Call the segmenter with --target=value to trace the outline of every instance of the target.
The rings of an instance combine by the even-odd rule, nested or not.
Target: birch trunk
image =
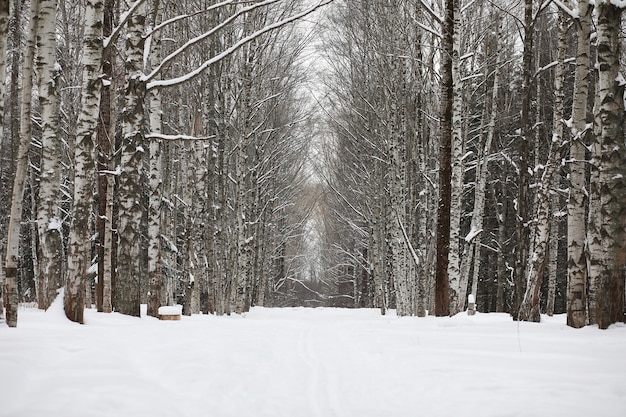
[[[162,219],[161,205],[162,197],[162,170],[161,141],[157,139],[152,139],[149,144],[149,185],[148,222],[148,284],[147,315],[158,318],[158,310],[161,305],[162,289],[161,229]],[[160,89],[152,89],[149,93],[149,117],[150,133],[159,134],[162,130],[162,105]],[[158,64],[161,59],[161,39],[152,35],[150,43],[151,59]],[[162,19],[163,2],[157,1],[153,22],[153,26],[159,24]]]
[[[463,143],[462,120],[462,83],[460,73],[460,0],[452,0],[453,14],[453,32],[451,57],[452,63],[452,73],[453,93],[452,106],[451,181],[450,224],[450,239],[448,271],[450,298],[450,316],[463,310],[465,303],[465,290],[461,288],[460,265],[460,225],[462,210],[463,166]]]
[[[28,170],[28,157],[31,138],[31,109],[32,79],[35,43],[36,38],[37,18],[39,4],[37,0],[31,0],[29,32],[27,36],[23,64],[22,95],[20,118],[20,137],[11,202],[11,208],[7,240],[7,250],[5,262],[5,317],[8,327],[17,327],[18,309],[19,298],[17,276],[19,256],[20,226],[21,226],[24,193]]]
[[[7,56],[6,52],[7,46],[7,41],[9,33],[8,26],[9,28],[10,4],[10,0],[0,0],[0,149],[2,149],[2,144],[4,135],[3,131],[4,123],[4,103],[5,89],[6,67]]]
[[[393,131],[389,140],[391,144],[390,155],[390,181],[388,187],[390,191],[389,200],[389,208],[386,221],[387,227],[387,240],[389,247],[390,257],[389,261],[390,267],[390,271],[396,291],[396,304],[397,314],[401,316],[411,315],[412,310],[410,300],[405,267],[405,246],[402,229],[405,220],[404,195],[403,179],[404,175],[403,170],[403,160],[399,135]]]
[[[236,245],[236,263],[234,293],[234,311],[238,314],[248,311],[250,306],[250,288],[252,281],[251,275],[253,258],[252,245],[254,240],[253,229],[247,216],[248,199],[251,193],[249,189],[248,155],[251,138],[251,119],[253,111],[251,104],[253,67],[255,62],[256,42],[253,41],[248,47],[244,48],[242,68],[243,80],[240,87],[242,97],[238,105],[238,117],[242,119],[242,128],[239,133],[240,136],[236,151],[235,166],[236,185],[235,208],[237,238]],[[253,32],[254,13],[245,21],[244,33]]]
[[[381,259],[382,244],[381,240],[384,235],[383,228],[381,200],[380,198],[374,200],[370,236],[370,268],[373,274],[375,287],[374,296],[374,307],[380,309],[381,315],[385,315],[387,310],[387,305],[385,297],[383,263]],[[375,169],[377,174],[380,169]]]
[[[546,314],[551,317],[554,313],[557,284],[558,263],[559,237],[559,223],[560,199],[558,193],[553,193],[551,196],[551,212],[550,237],[548,259],[548,287],[546,309]]]
[[[586,148],[585,141],[587,104],[591,74],[590,69],[590,40],[592,7],[587,0],[578,0],[578,18],[574,22],[576,29],[577,44],[572,119],[572,139],[570,147],[569,164],[570,172],[569,176],[568,221],[568,263],[567,308],[567,325],[578,329],[586,325],[586,318],[587,269],[585,251],[586,227],[586,211],[587,205],[586,196]]]
[[[119,179],[119,237],[115,299],[115,307],[120,313],[139,317],[140,313],[141,231],[141,222],[143,211],[141,200],[142,162],[144,151],[144,102],[146,95],[146,85],[142,79],[143,71],[144,30],[146,7],[143,3],[138,6],[129,22],[125,48],[127,56],[125,66],[127,76],[125,88],[125,109],[123,113],[122,131],[123,141],[121,152],[121,173]]]
[[[72,214],[72,222],[69,236],[67,274],[65,285],[64,307],[66,316],[73,322],[83,323],[86,272],[90,263],[90,243],[89,228],[93,191],[95,169],[94,154],[94,138],[98,119],[101,88],[102,82],[100,78],[103,52],[102,35],[103,3],[98,0],[89,0],[86,5],[85,16],[84,49],[81,101],[81,111],[79,115],[77,135],[74,154],[75,172]]]
[[[196,314],[200,313],[200,293],[206,289],[206,247],[204,239],[205,230],[206,196],[206,169],[204,144],[200,141],[195,141],[191,146],[191,163],[189,167],[188,175],[192,179],[190,191],[193,201],[190,208],[190,213],[193,218],[192,225],[192,229],[189,231],[194,242],[194,250],[193,255],[195,284],[193,290],[191,304],[191,313]],[[192,135],[195,137],[201,136],[203,123],[201,111],[196,111]],[[201,105],[197,106],[201,109]]]
[[[540,322],[540,290],[543,279],[550,235],[550,220],[552,177],[559,167],[560,163],[560,149],[562,145],[563,130],[562,126],[564,93],[563,88],[564,61],[565,57],[567,24],[562,12],[559,16],[559,35],[557,64],[555,68],[555,96],[553,112],[553,131],[548,153],[548,159],[545,165],[537,193],[537,204],[532,246],[528,262],[529,268],[524,297],[520,307],[519,320]]]
[[[624,265],[626,261],[626,170],[624,163],[626,159],[626,148],[624,142],[624,79],[620,72],[620,35],[622,7],[600,2],[597,6],[597,84],[594,114],[594,128],[595,138],[593,146],[592,171],[598,171],[595,176],[598,181],[592,189],[590,198],[599,202],[596,206],[599,210],[590,212],[588,240],[590,244],[590,264],[589,277],[596,289],[594,293],[595,317],[600,328],[605,330],[611,324],[624,321]]]
[[[8,60],[7,47],[7,42],[10,35],[9,26],[11,11],[11,0],[0,0],[0,154],[3,150],[4,128],[5,97],[6,93],[5,83],[6,79],[6,64]],[[5,272],[4,271],[5,266],[4,261],[0,261],[0,317],[4,317],[4,300],[3,293]],[[0,254],[5,253],[5,237],[0,238]],[[2,178],[6,169],[9,164],[3,163],[0,169],[0,178]],[[5,229],[7,220],[6,216],[0,222],[0,228]],[[15,19],[18,20],[19,18],[16,13]],[[3,191],[2,198],[6,195]],[[5,159],[3,155],[0,158]],[[15,1],[13,3],[15,8]],[[5,208],[4,204],[2,207]]]
[[[62,242],[62,225],[58,202],[60,187],[60,179],[62,140],[58,137],[59,121],[59,108],[58,85],[61,69],[56,62],[56,22],[57,0],[40,0],[39,25],[37,35],[37,46],[39,53],[37,62],[39,98],[41,108],[42,134],[41,141],[42,145],[40,185],[39,189],[37,221],[39,236],[39,267],[43,285],[39,308],[47,309],[56,296],[56,291],[61,286],[62,272],[62,263],[64,258]]]
[[[405,88],[405,72],[404,63],[396,57],[391,57],[391,72],[399,85],[395,85],[390,88],[387,105],[389,117],[388,142],[387,156],[389,163],[387,178],[388,200],[389,207],[386,220],[388,241],[390,257],[388,261],[390,269],[390,275],[393,279],[396,296],[396,310],[398,315],[402,316],[413,315],[414,311],[406,264],[408,246],[404,238],[406,219],[405,197],[406,191],[406,148],[405,143],[406,131],[405,110],[402,105]]]

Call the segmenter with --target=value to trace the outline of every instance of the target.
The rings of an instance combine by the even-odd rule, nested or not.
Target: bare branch
[[[333,0],[324,0],[302,12],[269,25],[257,31],[252,34],[241,39],[233,45],[221,53],[211,58],[198,67],[194,70],[182,76],[171,79],[149,82],[149,80],[155,77],[162,69],[164,65],[161,65],[148,75],[142,78],[144,81],[148,81],[146,89],[158,88],[174,86],[178,85],[193,79],[204,72],[210,66],[229,56],[243,46],[264,34],[279,28],[307,16],[324,6],[330,4]],[[270,0],[261,4],[268,4],[278,0]]]
[[[163,59],[161,63],[149,74],[145,76],[145,81],[148,82],[156,76],[172,61],[191,47],[199,43],[209,37],[235,20],[240,16],[255,9],[273,4],[281,0],[266,0],[241,9],[208,31],[196,37],[189,40],[183,45]],[[230,3],[231,1],[225,2]]]

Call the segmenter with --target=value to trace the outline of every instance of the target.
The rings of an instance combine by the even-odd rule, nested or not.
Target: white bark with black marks
[[[116,290],[114,296],[114,307],[119,313],[140,317],[141,231],[141,221],[143,213],[141,202],[141,185],[145,147],[144,134],[146,85],[143,79],[143,56],[145,39],[144,34],[146,18],[146,10],[145,3],[141,3],[135,10],[128,22],[128,31],[125,43],[126,60],[125,64],[126,74],[124,111],[122,117],[121,172],[119,178],[119,218],[118,233],[119,237]]]
[[[620,71],[620,36],[622,8],[613,4],[601,3],[597,5],[597,59],[596,64],[597,76],[596,95],[594,113],[594,140],[592,146],[592,183],[590,196],[589,227],[587,238],[589,245],[589,284],[593,291],[590,295],[590,308],[594,308],[594,317],[599,327],[605,329],[611,324],[624,321],[624,265],[626,261],[626,166],[626,147],[624,143],[624,86],[626,82]]]
[[[591,75],[590,68],[590,42],[592,7],[587,0],[578,0],[579,17],[573,21],[576,29],[577,46],[571,131],[572,139],[570,147],[569,164],[570,172],[569,176],[568,223],[568,250],[567,323],[570,327],[581,328],[587,323],[587,304],[586,300],[587,292],[587,262],[585,254],[587,194],[586,185],[586,147],[585,140],[587,128],[586,123],[587,105]]]
[[[24,193],[28,170],[29,150],[31,139],[31,110],[32,80],[39,0],[31,0],[30,23],[26,43],[23,61],[22,96],[20,116],[20,137],[11,202],[11,209],[7,237],[7,249],[5,263],[5,316],[7,325],[12,328],[17,326],[19,298],[17,276],[19,257],[20,230],[22,215]]]
[[[61,163],[62,139],[58,136],[59,124],[59,99],[58,95],[61,69],[56,60],[56,22],[57,0],[40,0],[39,25],[37,33],[37,47],[38,51],[37,68],[39,77],[38,84],[42,128],[41,141],[42,146],[41,155],[37,220],[39,239],[39,263],[42,286],[38,295],[39,308],[47,309],[56,296],[56,290],[61,286],[63,261],[65,256],[62,243],[62,225],[59,201],[61,178]]]
[[[85,12],[85,29],[83,41],[84,45],[81,102],[81,111],[79,115],[76,142],[74,152],[75,175],[72,214],[68,248],[68,258],[64,297],[65,314],[71,321],[83,323],[85,296],[86,272],[90,264],[90,233],[89,226],[91,217],[95,171],[94,149],[102,83],[101,76],[103,46],[102,41],[102,23],[104,7],[102,0],[88,0]]]

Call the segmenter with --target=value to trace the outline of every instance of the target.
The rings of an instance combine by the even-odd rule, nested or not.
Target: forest
[[[156,317],[160,306],[182,305],[183,314],[243,314],[252,307],[316,306],[391,309],[399,316],[452,316],[467,309],[469,296],[480,312],[505,312],[518,321],[541,321],[541,316],[566,313],[568,327],[607,326],[625,321],[626,223],[626,146],[624,134],[623,0],[73,0],[0,0],[0,277],[2,292],[0,308],[9,327],[18,326],[18,303],[33,303],[46,310],[62,290],[66,318],[83,324],[85,308],[139,317],[141,304],[147,304],[147,314]]]

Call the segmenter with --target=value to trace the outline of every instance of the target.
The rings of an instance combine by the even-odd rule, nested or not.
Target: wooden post
[[[467,314],[471,316],[475,314],[476,310],[475,309],[475,298],[473,294],[469,294],[468,297],[468,307]]]

